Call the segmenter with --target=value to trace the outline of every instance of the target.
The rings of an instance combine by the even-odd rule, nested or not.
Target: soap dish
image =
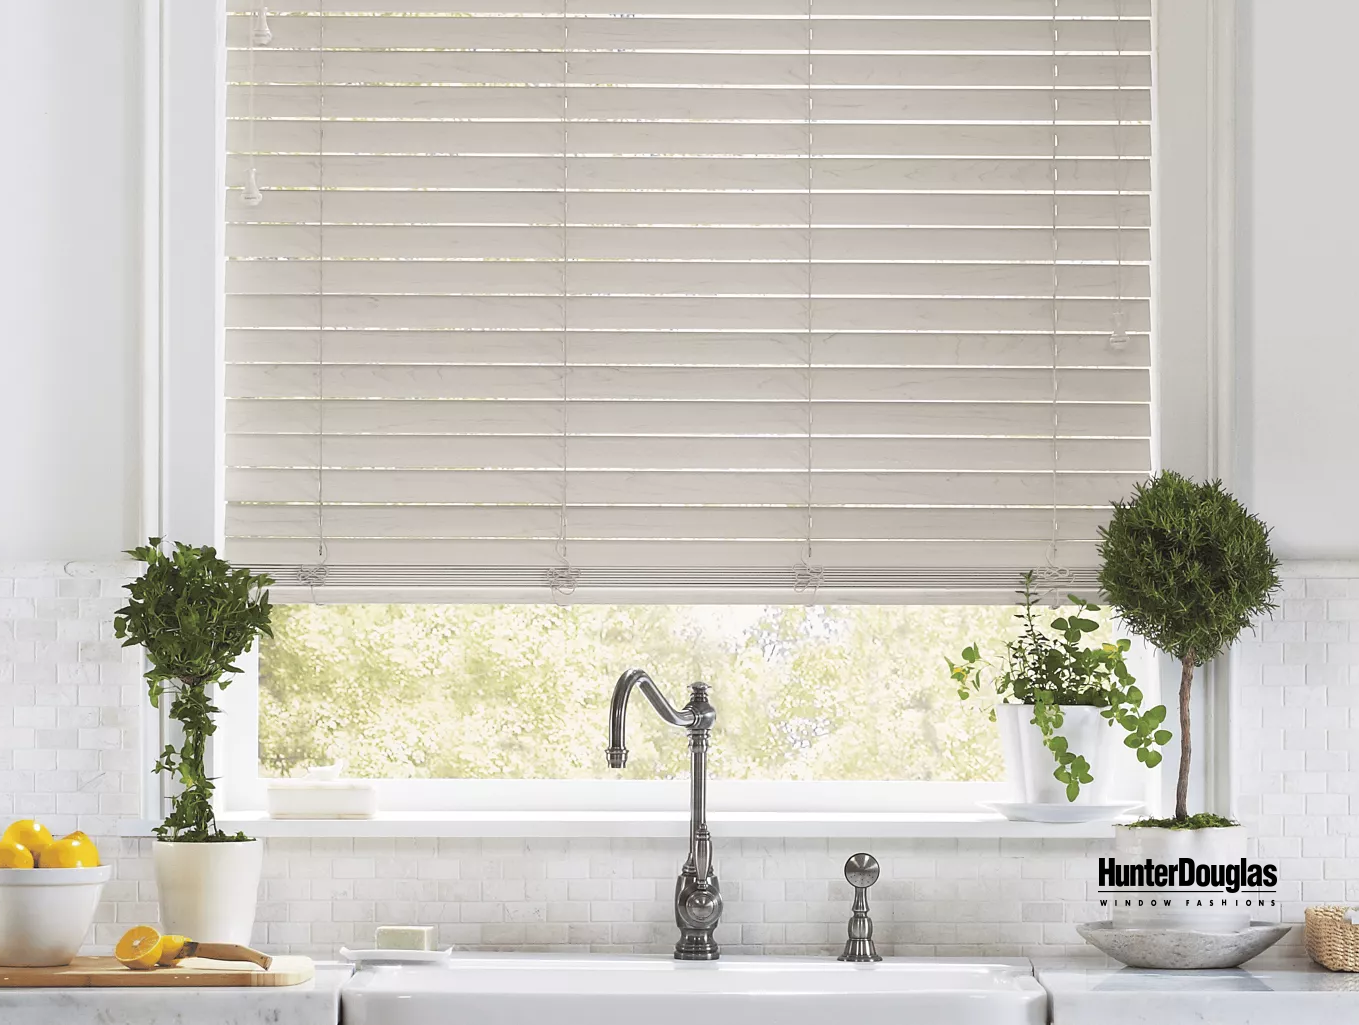
[[[341,947],[339,953],[342,958],[358,965],[370,964],[379,965],[401,965],[436,964],[448,961],[452,953],[451,947],[440,950],[365,949],[351,950],[346,947]]]

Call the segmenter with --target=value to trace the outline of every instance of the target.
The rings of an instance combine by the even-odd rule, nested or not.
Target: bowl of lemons
[[[41,967],[68,965],[78,952],[90,928],[104,885],[111,876],[111,866],[101,864],[96,844],[80,830],[56,839],[39,821],[27,819],[11,823],[0,836],[0,967]]]

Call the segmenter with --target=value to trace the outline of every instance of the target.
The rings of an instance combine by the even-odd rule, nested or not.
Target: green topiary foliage
[[[143,575],[126,587],[132,598],[114,616],[115,637],[125,638],[123,646],[142,645],[152,666],[146,674],[151,704],[158,708],[162,695],[171,694],[170,718],[181,724],[184,739],[180,749],[167,743],[153,771],[173,775],[184,788],[171,798],[171,812],[154,833],[165,840],[199,842],[248,839],[242,834],[229,835],[217,828],[212,803],[214,785],[205,768],[206,742],[216,729],[213,716],[220,711],[211,701],[210,686],[227,687],[227,675],[242,672],[234,663],[262,633],[272,636],[267,588],[273,579],[232,566],[217,556],[215,549],[176,543],[170,553],[160,550],[161,538],[151,538],[148,544],[125,553],[147,564]]]
[[[1169,470],[1138,486],[1131,501],[1114,503],[1114,513],[1107,527],[1102,529],[1100,586],[1126,626],[1181,662],[1180,717],[1181,758],[1175,819],[1188,820],[1186,804],[1190,761],[1190,695],[1194,670],[1223,652],[1258,616],[1277,607],[1271,599],[1279,586],[1278,563],[1269,546],[1269,529],[1223,489],[1220,481],[1199,483]]]

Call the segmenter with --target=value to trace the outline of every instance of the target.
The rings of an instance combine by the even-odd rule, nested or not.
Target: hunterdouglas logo
[[[1248,863],[1244,858],[1235,863],[1200,864],[1189,858],[1182,858],[1173,863],[1156,863],[1149,859],[1143,863],[1121,864],[1113,858],[1099,858],[1099,884],[1101,890],[1112,888],[1127,888],[1158,889],[1175,887],[1185,889],[1216,890],[1234,894],[1243,889],[1257,890],[1275,888],[1278,880],[1277,867],[1273,864]]]

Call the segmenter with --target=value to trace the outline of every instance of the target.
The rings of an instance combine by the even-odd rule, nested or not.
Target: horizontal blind
[[[269,15],[269,46],[250,46],[252,3],[236,0],[229,28],[227,392],[228,555],[292,583],[307,580],[364,588],[609,588],[764,592],[819,583],[827,593],[964,586],[1008,590],[1018,570],[1054,564],[1089,580],[1098,525],[1150,466],[1150,0],[334,0],[296,0]],[[253,172],[263,199],[252,206],[241,192]]]

